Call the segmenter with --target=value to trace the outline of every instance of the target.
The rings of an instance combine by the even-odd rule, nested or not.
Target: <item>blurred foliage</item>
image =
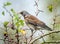
[[[20,29],[22,30],[18,29],[18,32],[21,32],[24,36],[26,33],[26,31],[22,29]]]
[[[14,23],[17,27],[22,26],[24,25],[24,21],[23,20],[19,18],[19,16],[15,11],[14,9],[11,9],[12,14],[13,12],[13,17]]]
[[[20,30],[20,27],[24,26],[24,21],[23,20],[19,18],[19,16],[12,7],[11,10],[13,16],[12,18],[14,26],[16,26],[18,30],[19,29]],[[9,13],[10,11],[7,10],[6,8],[6,6],[10,6],[11,4],[10,2],[6,2],[6,3],[5,2],[3,8],[5,8],[5,10],[7,10],[6,12],[8,11]],[[4,27],[7,27],[8,24],[9,22],[6,21],[3,23]],[[23,30],[19,31],[24,34],[26,32]],[[5,12],[4,11],[2,11],[2,15],[5,15]],[[10,13],[9,14],[10,14]]]
[[[3,10],[2,13],[3,17],[5,14],[5,12]]]
[[[5,4],[4,2],[4,6],[10,6],[12,4],[10,2],[6,2]]]
[[[24,25],[24,21],[20,19],[19,21],[21,26],[22,25],[23,26]]]
[[[53,9],[53,5],[52,4],[48,6],[48,9],[51,13]]]
[[[4,23],[4,27],[7,27],[7,24],[10,22],[5,21]]]
[[[4,32],[4,34],[7,34],[7,32]]]
[[[60,29],[60,24],[55,24],[55,28]]]
[[[58,0],[54,0],[54,2],[58,2]]]

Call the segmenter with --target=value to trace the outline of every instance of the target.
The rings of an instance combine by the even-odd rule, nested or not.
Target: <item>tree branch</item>
[[[56,44],[60,43],[60,42],[45,42],[41,44],[47,43],[45,44],[49,43],[47,44],[54,43],[58,43]]]
[[[59,33],[60,31],[53,31],[49,33],[41,36],[39,36],[36,38],[30,41],[30,44],[31,44],[37,40],[42,38],[48,35],[55,33]]]

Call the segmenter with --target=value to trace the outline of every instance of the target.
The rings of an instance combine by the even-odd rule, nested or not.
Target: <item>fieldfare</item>
[[[18,13],[21,14],[24,18],[26,25],[32,30],[37,30],[40,26],[40,28],[52,31],[52,29],[50,28],[43,22],[37,18],[26,11],[22,11]]]

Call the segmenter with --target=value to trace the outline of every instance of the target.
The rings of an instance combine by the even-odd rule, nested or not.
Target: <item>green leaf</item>
[[[18,27],[21,26],[24,26],[24,21],[20,19],[21,20],[19,20],[14,24]]]
[[[2,13],[3,17],[5,14],[4,10]]]
[[[24,21],[20,19],[19,18],[18,14],[16,13],[14,9],[11,9],[12,14],[13,12],[14,21],[16,22],[14,22],[17,27],[23,26],[24,25]]]
[[[4,6],[10,6],[12,4],[10,2],[6,2],[5,4],[4,2]]]
[[[22,27],[24,25],[24,21],[20,19],[19,22]]]
[[[19,24],[17,21],[15,24],[18,28]]]
[[[4,23],[4,27],[7,27],[7,24],[10,22],[5,21]]]
[[[19,18],[17,14],[14,9],[11,9],[11,11],[13,14],[15,18],[15,20],[18,20]]]
[[[16,15],[16,13],[14,9],[12,7],[11,12],[14,14],[12,15]]]
[[[11,11],[14,11],[14,9],[11,9]]]
[[[11,3],[9,2],[7,2],[7,5],[11,5]]]
[[[53,9],[53,5],[52,4],[48,6],[48,9],[51,13]]]

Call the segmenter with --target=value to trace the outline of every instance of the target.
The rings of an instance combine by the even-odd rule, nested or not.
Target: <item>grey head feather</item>
[[[28,15],[30,14],[26,11],[22,11],[21,10],[20,15],[21,13],[24,18],[27,14]]]

